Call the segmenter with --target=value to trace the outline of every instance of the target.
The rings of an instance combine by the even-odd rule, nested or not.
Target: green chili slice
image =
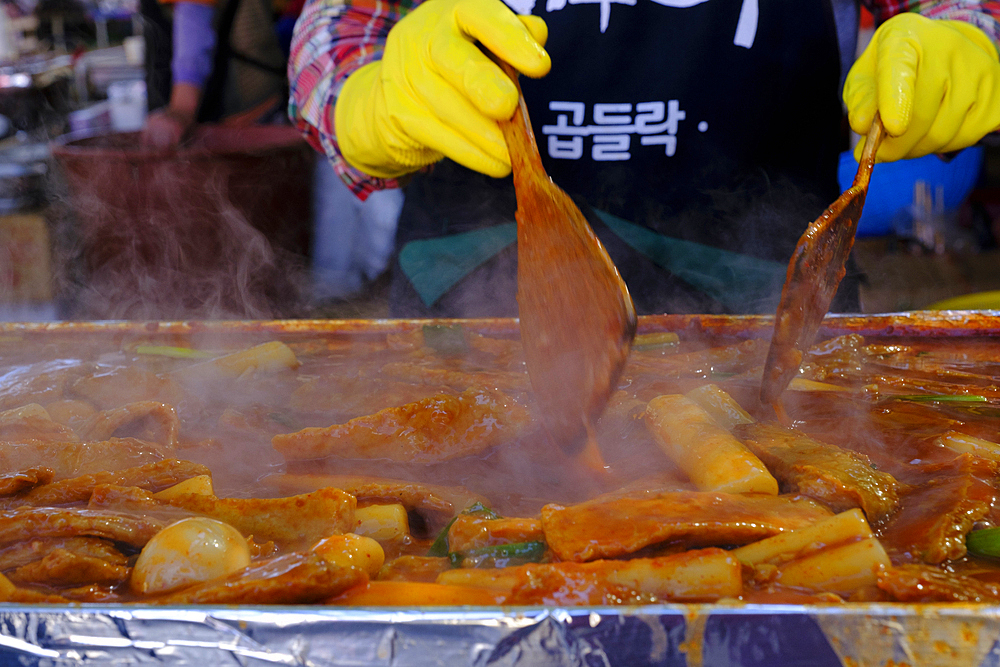
[[[543,541],[530,541],[526,542],[508,543],[483,547],[465,552],[461,555],[469,558],[484,557],[490,557],[500,559],[515,559],[530,562],[537,562],[544,556],[547,544]]]
[[[483,547],[463,552],[452,552],[448,554],[451,564],[453,568],[461,567],[465,561],[470,561],[476,566],[485,563],[495,564],[499,561],[506,561],[500,567],[541,561],[546,551],[546,543],[542,541],[531,541],[529,542],[507,543]]]
[[[477,501],[477,502],[465,509],[461,514],[470,515],[475,515],[481,518],[489,520],[496,520],[502,518],[502,517],[491,509],[487,507],[482,503]]]
[[[441,532],[437,535],[428,552],[428,556],[435,557],[444,557],[450,555],[450,551],[448,539],[448,534],[450,529],[458,517],[453,517],[446,525]],[[461,512],[462,515],[475,515],[481,518],[489,520],[494,520],[503,518],[481,502],[477,501]],[[454,565],[454,556],[452,560]]]
[[[1000,557],[1000,528],[987,528],[973,531],[967,534],[966,539],[966,545],[969,553],[976,556],[996,557]]]
[[[444,557],[449,555],[449,551],[448,534],[450,529],[458,517],[454,517],[449,521],[435,539],[428,551],[428,556],[433,557]]]

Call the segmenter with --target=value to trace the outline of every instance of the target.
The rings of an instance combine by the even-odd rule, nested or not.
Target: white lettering
[[[592,158],[596,161],[620,161],[629,160],[632,155],[628,152],[631,138],[629,134],[622,134],[620,135],[610,135],[594,136],[593,141]]]
[[[677,141],[675,136],[667,135],[659,135],[655,136],[642,136],[640,140],[642,145],[665,145],[665,153],[668,157],[672,157],[675,154]]]
[[[743,0],[733,43],[744,48],[751,48],[754,42],[759,20],[759,0]],[[605,33],[610,23],[611,4],[618,4],[636,6],[636,0],[546,0],[546,11],[551,12],[562,10],[569,5],[592,4],[600,4],[600,32]],[[704,3],[709,0],[651,0],[656,4],[675,9],[688,9]],[[510,7],[517,13],[526,14],[531,12],[535,4],[535,0],[505,0]],[[530,5],[527,11],[522,10]]]
[[[631,6],[636,6],[636,0],[547,0],[546,5],[547,11],[556,11],[565,8],[567,4],[571,5],[588,4],[600,4],[600,32],[604,33],[607,29],[610,19],[611,4],[619,4]]]
[[[636,104],[636,109],[639,113],[636,117],[636,131],[640,134],[658,134],[664,132],[671,134],[677,134],[679,121],[686,119],[686,113],[680,109],[678,100],[670,100],[666,105],[662,102],[649,102]]]
[[[586,107],[584,103],[578,102],[564,102],[552,101],[549,105],[549,110],[558,112],[561,111],[569,112],[573,114],[572,122],[574,126],[579,126],[583,123]],[[565,115],[560,115],[557,120],[558,124],[565,125],[567,119]]]
[[[550,158],[579,160],[584,154],[584,137],[592,137],[591,158],[596,161],[617,161],[631,159],[630,144],[632,134],[640,135],[642,146],[664,146],[666,156],[673,156],[676,150],[676,136],[680,121],[686,120],[686,112],[681,110],[679,100],[641,102],[634,105],[635,113],[634,122],[631,114],[633,107],[632,103],[595,103],[592,110],[594,123],[590,125],[583,125],[586,114],[586,105],[581,102],[551,101],[548,108],[557,113],[555,125],[542,125],[541,134],[548,137],[547,145]]]
[[[759,11],[758,0],[743,0],[735,34],[733,44],[747,49],[751,48],[754,42],[759,20]]]
[[[535,6],[535,0],[504,0],[507,5],[517,14],[522,15],[530,15]]]
[[[550,157],[558,159],[567,159],[576,160],[581,158],[583,154],[583,138],[578,136],[565,140],[561,140],[556,136],[548,136],[548,150]]]
[[[593,107],[594,119],[595,123],[601,125],[628,125],[632,118],[628,115],[631,111],[632,105],[628,103],[618,104],[595,103]]]
[[[686,119],[686,112],[680,110],[679,101],[675,100],[670,100],[668,103],[668,111],[666,131],[672,135],[677,133],[679,121]]]
[[[655,129],[657,125],[650,125],[664,121],[666,105],[661,101],[637,103],[636,108],[637,113],[635,119],[636,130],[641,134],[648,134],[662,132],[662,129]]]

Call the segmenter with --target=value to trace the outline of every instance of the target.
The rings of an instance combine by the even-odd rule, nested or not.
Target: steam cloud
[[[265,319],[300,316],[307,308],[306,253],[309,223],[308,172],[302,180],[307,194],[287,190],[287,183],[299,173],[281,175],[287,166],[279,155],[265,180],[257,166],[191,159],[151,159],[110,152],[108,159],[59,156],[68,182],[61,187],[64,216],[59,216],[57,265],[65,267],[60,279],[68,317],[80,319]]]

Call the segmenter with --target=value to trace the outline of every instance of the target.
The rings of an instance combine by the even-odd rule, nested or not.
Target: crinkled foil
[[[681,605],[591,609],[502,609],[380,610],[321,607],[291,608],[162,608],[88,605],[77,607],[0,605],[0,665],[133,665],[164,664],[206,667],[218,665],[387,666],[588,666],[835,667],[902,666],[995,667],[1000,664],[1000,607],[956,605],[842,605],[818,607],[767,605]]]

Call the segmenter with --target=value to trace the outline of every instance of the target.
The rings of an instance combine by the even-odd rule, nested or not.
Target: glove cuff
[[[421,159],[423,151],[417,149],[409,150],[388,146],[380,137],[378,131],[379,123],[392,122],[385,116],[384,93],[380,79],[382,63],[377,61],[368,64],[351,74],[344,82],[333,109],[335,135],[343,158],[349,165],[371,176],[384,179],[393,179],[414,171],[425,164]]]

